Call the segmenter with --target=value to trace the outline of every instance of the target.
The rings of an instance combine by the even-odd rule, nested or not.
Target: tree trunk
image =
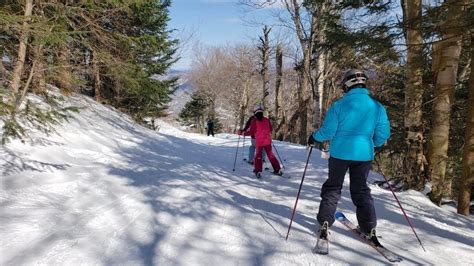
[[[474,56],[474,33],[471,37],[471,70],[469,84],[469,97],[467,105],[468,107],[467,121],[464,144],[462,171],[462,178],[460,184],[458,199],[458,207],[457,212],[464,215],[469,216],[472,187],[474,184],[474,66],[473,62]]]
[[[22,90],[20,95],[15,98],[14,108],[11,116],[13,120],[19,110],[21,105],[24,101],[28,92],[32,81],[34,76],[37,76],[40,72],[40,76],[36,79],[37,85],[36,91],[39,92],[39,91],[44,92],[46,86],[43,73],[42,57],[43,49],[43,45],[41,44],[35,47],[33,54],[33,59],[28,78]],[[41,67],[41,69],[37,68]]]
[[[263,82],[262,101],[263,106],[264,106],[266,110],[268,107],[266,102],[266,98],[269,94],[269,66],[268,68],[269,62],[270,53],[269,38],[269,34],[271,30],[271,29],[266,26],[264,26],[263,31],[263,37],[260,37],[261,46],[259,48],[262,53],[261,64],[262,64],[261,73]]]
[[[408,80],[406,84],[405,99],[405,117],[404,121],[406,133],[407,152],[404,164],[406,168],[404,179],[406,188],[421,189],[425,184],[424,175],[425,177],[423,142],[424,142],[423,129],[422,109],[423,87],[422,79],[423,73],[423,69],[422,44],[423,40],[421,28],[422,16],[422,0],[401,0],[406,2],[401,4],[407,9],[403,11],[406,16],[404,19],[406,35],[407,55],[407,76]]]
[[[445,2],[448,10],[447,19],[441,26],[441,30],[443,34],[443,39],[434,45],[433,52],[433,64],[438,68],[434,70],[437,75],[434,94],[432,126],[431,133],[431,141],[429,146],[428,157],[432,189],[430,195],[430,199],[440,206],[443,195],[444,187],[448,185],[444,175],[446,175],[447,155],[449,143],[450,117],[454,94],[454,90],[457,80],[457,73],[461,48],[462,33],[460,24],[463,19],[463,11],[464,7],[459,2],[461,1],[450,0]]]
[[[0,86],[3,86],[4,83],[6,83],[6,81],[8,78],[8,73],[3,64],[3,62],[0,58],[0,77],[1,83],[0,81]]]
[[[64,91],[69,92],[73,89],[71,88],[72,84],[72,79],[69,66],[68,53],[67,46],[65,43],[60,49],[58,57],[58,62],[59,66],[60,66],[58,75],[56,79],[56,83],[60,89]]]
[[[274,131],[274,138],[279,138],[279,132],[278,132],[281,128],[282,119],[281,106],[280,107],[282,100],[282,93],[281,89],[282,85],[283,67],[283,54],[282,47],[281,43],[277,45],[276,54],[276,71],[275,94],[275,116],[276,126],[277,130]]]
[[[33,81],[33,86],[32,91],[36,93],[44,93],[46,90],[46,86],[44,65],[43,62],[44,62],[43,57],[43,47],[42,45],[38,45],[35,50],[34,59],[36,62],[36,66]]]
[[[216,98],[214,97],[210,99],[209,100],[209,107],[208,112],[206,116],[205,118],[204,116],[204,122],[206,123],[209,118],[214,119],[215,117],[215,106]]]
[[[36,66],[36,60],[35,58],[32,64],[28,78],[22,90],[20,95],[18,96],[17,97],[14,103],[14,106],[13,111],[11,115],[11,118],[13,119],[16,117],[15,116],[19,110],[21,105],[24,101],[26,97],[27,93],[29,89],[30,84],[34,75]]]
[[[26,51],[28,42],[29,34],[29,19],[32,14],[33,4],[33,0],[25,0],[24,16],[24,20],[22,25],[21,32],[19,38],[19,46],[17,55],[17,59],[13,70],[12,79],[10,86],[11,92],[11,99],[13,103],[14,103],[20,87],[21,78],[23,73],[26,55]]]
[[[299,117],[300,121],[299,140],[299,144],[306,144],[307,140],[308,132],[308,120],[311,124],[313,122],[308,119],[309,113],[311,112],[311,108],[307,108],[310,103],[310,59],[311,51],[306,47],[304,51],[303,50],[304,55],[302,71],[301,86],[301,93],[299,99]]]
[[[321,50],[318,58],[316,70],[318,76],[317,79],[317,95],[314,95],[314,109],[313,128],[319,128],[321,123],[322,113],[323,108],[324,86],[325,82],[326,56]]]
[[[325,54],[326,58],[325,77],[324,88],[325,88],[322,94],[322,102],[321,117],[320,121],[324,121],[325,115],[333,102],[337,93],[337,88],[339,87],[335,84],[336,80],[329,78],[336,75],[335,70],[336,72],[335,64],[327,61],[328,57],[329,57],[328,53]],[[336,81],[339,82],[341,81]]]
[[[325,14],[332,15],[334,10],[326,3],[321,3],[319,8],[313,16],[313,22],[317,28],[317,32],[316,36],[318,45],[317,52],[317,58],[316,73],[317,77],[316,82],[316,86],[317,90],[314,96],[314,114],[312,128],[315,129],[320,127],[323,115],[324,92],[325,88],[326,81],[327,65],[327,52],[323,45],[326,41],[327,22],[322,18]]]
[[[242,129],[244,128],[245,118],[245,110],[241,104],[241,106],[239,112],[239,118],[237,123],[236,121],[236,128],[238,125],[238,129]]]
[[[204,119],[202,115],[200,115],[197,120],[198,122],[197,121],[198,126],[197,127],[198,133],[203,134],[204,132]]]
[[[244,83],[242,97],[240,107],[240,114],[239,125],[239,129],[243,129],[245,121],[246,109],[247,111],[248,103],[249,103],[248,90],[250,80],[249,80],[245,82]]]
[[[94,95],[95,99],[97,102],[101,102],[102,98],[101,89],[101,80],[99,62],[97,53],[93,48],[92,53],[92,72],[94,88]]]

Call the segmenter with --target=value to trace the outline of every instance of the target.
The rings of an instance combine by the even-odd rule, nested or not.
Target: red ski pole
[[[384,173],[378,162],[377,158],[375,158],[375,161],[380,172],[384,178],[388,185],[401,210],[407,222],[411,228],[419,243],[425,252],[426,252],[426,250],[423,245],[418,235],[417,234],[411,221],[407,215],[398,198],[395,193],[393,188],[388,179]]]
[[[302,187],[305,176],[305,175],[310,157],[313,147],[314,146],[311,146],[307,157],[306,163],[303,174],[301,182],[299,188],[294,206],[291,217],[287,233],[286,238],[287,241],[289,234],[293,220],[295,213],[297,205]]]

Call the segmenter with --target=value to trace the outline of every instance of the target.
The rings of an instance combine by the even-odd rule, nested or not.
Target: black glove
[[[311,134],[308,139],[308,146],[312,146],[321,151],[327,152],[327,150],[323,142],[320,142],[314,139],[313,134]]]
[[[323,152],[328,152],[328,149],[326,145],[325,146],[325,142],[316,142],[315,147],[319,150]]]
[[[310,134],[309,139],[308,137],[307,145],[309,146],[313,146],[317,141],[313,138],[313,134]]]

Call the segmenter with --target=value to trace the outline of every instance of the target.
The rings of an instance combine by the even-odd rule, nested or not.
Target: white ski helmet
[[[254,114],[255,114],[259,112],[263,112],[264,110],[264,108],[262,104],[257,104],[254,109]]]
[[[356,85],[365,85],[368,78],[367,77],[363,71],[359,69],[350,69],[345,72],[343,76],[342,84],[343,86],[343,90],[346,92]]]

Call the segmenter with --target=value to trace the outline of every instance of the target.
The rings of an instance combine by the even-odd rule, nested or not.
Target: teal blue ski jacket
[[[374,159],[374,147],[381,147],[390,136],[390,125],[385,108],[377,101],[370,97],[369,92],[367,88],[354,88],[347,93],[339,100],[334,103],[327,112],[321,128],[313,133],[313,138],[320,142],[327,141],[331,141],[329,149],[331,157],[344,160],[363,161],[370,161]]]

